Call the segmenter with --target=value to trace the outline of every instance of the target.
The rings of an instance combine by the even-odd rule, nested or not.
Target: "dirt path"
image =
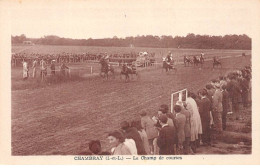
[[[117,78],[116,80],[103,81],[99,78],[94,78],[80,82],[72,82],[50,86],[38,89],[32,89],[12,91],[12,155],[42,155],[59,154],[74,155],[85,151],[89,140],[96,139],[100,139],[105,150],[110,148],[106,139],[107,133],[119,127],[119,123],[125,120],[132,120],[139,117],[137,113],[141,110],[146,109],[150,115],[155,115],[159,106],[163,103],[170,104],[170,94],[175,91],[185,88],[195,91],[205,85],[208,81],[226,73],[229,70],[242,67],[250,63],[248,58],[238,59],[233,58],[223,61],[223,69],[219,70],[211,70],[211,63],[207,63],[203,69],[178,67],[178,73],[165,74],[161,69],[151,69],[146,71],[142,71],[140,79],[126,83]]]

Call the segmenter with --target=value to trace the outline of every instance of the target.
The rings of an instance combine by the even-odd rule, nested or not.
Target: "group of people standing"
[[[216,140],[221,140],[223,131],[227,128],[227,115],[230,115],[229,119],[237,120],[241,120],[240,104],[245,108],[250,105],[251,97],[251,67],[248,66],[240,70],[228,73],[226,76],[221,76],[217,79],[212,80],[203,88],[198,91],[197,94],[189,92],[185,101],[177,101],[172,114],[169,111],[168,105],[164,104],[160,106],[156,116],[152,117],[148,116],[147,111],[140,111],[140,118],[130,122],[126,121],[120,123],[120,128],[108,134],[108,140],[112,148],[110,152],[102,152],[101,144],[99,140],[91,142],[89,146],[90,151],[87,155],[168,155],[195,154],[199,146],[210,146],[216,142]]]
[[[33,78],[37,78],[38,74],[42,79],[46,77],[47,75],[47,71],[48,65],[46,61],[47,60],[42,59],[39,61],[38,59],[34,59],[32,63],[31,69],[32,67],[32,72],[31,77]],[[30,70],[29,66],[29,62],[25,59],[22,64],[23,64],[23,80],[27,80],[28,79],[30,75],[29,70]],[[49,65],[50,71],[50,75],[53,76],[56,74],[56,67],[55,60],[52,60],[50,66]],[[59,69],[61,75],[64,76],[66,75],[66,69],[69,69],[65,64],[63,61],[60,67],[60,71]]]

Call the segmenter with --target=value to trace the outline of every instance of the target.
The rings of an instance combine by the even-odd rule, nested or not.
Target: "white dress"
[[[23,62],[23,78],[29,77],[28,76],[28,66],[27,62]]]
[[[190,97],[188,97],[186,101],[187,105],[187,110],[190,112],[191,116],[190,123],[191,121],[191,141],[194,141],[198,139],[199,138],[198,134],[202,134],[202,127],[200,115],[198,109],[198,107],[194,99]]]

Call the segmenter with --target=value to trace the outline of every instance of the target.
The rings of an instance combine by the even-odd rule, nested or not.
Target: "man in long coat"
[[[201,94],[202,97],[201,98],[200,113],[201,120],[202,124],[202,129],[203,133],[202,136],[202,140],[203,144],[208,145],[210,145],[210,117],[211,103],[209,99],[207,97],[207,92],[206,90],[202,90],[200,94]]]
[[[232,112],[233,112],[236,119],[238,119],[239,113],[239,98],[241,94],[241,89],[238,82],[236,81],[236,77],[233,75],[232,74],[229,78],[230,81],[228,81],[227,86],[227,90],[229,93],[232,103]]]
[[[195,141],[197,140],[198,142],[199,138],[199,134],[202,134],[202,127],[200,115],[198,109],[198,107],[194,99],[188,94],[188,97],[186,101],[187,105],[187,110],[190,112],[191,116],[191,121],[190,119],[191,125],[191,144],[193,152],[196,152]]]

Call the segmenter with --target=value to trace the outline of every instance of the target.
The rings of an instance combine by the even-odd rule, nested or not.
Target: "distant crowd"
[[[46,61],[47,64],[51,64],[51,61],[54,60],[58,63],[63,63],[61,62],[68,63],[76,63],[85,62],[89,60],[97,60],[101,57],[105,55],[107,55],[107,53],[100,53],[96,54],[86,53],[68,53],[62,52],[64,53],[54,54],[48,54],[30,53],[31,54],[25,53],[14,53],[12,54],[12,58],[11,60],[13,65],[17,65],[21,64],[25,59],[28,62],[32,61],[31,62],[35,59],[42,60]],[[118,53],[113,54],[109,54],[110,58],[121,59],[134,59],[138,57],[139,55],[138,53],[132,52],[131,53],[117,54]]]
[[[133,121],[125,121],[119,124],[118,130],[113,131],[107,135],[107,139],[112,149],[108,151],[103,151],[100,140],[92,140],[89,144],[89,149],[82,153],[82,155],[165,155],[196,154],[197,150],[201,146],[210,146],[218,140],[221,140],[223,131],[227,129],[227,114],[234,120],[242,120],[241,105],[244,109],[251,105],[251,67],[247,66],[245,68],[235,71],[230,72],[225,76],[221,76],[217,79],[212,80],[203,88],[196,93],[188,92],[187,99],[183,101],[177,101],[172,114],[169,111],[168,105],[164,104],[159,107],[157,115],[152,117],[145,111],[140,111],[140,118]]]

